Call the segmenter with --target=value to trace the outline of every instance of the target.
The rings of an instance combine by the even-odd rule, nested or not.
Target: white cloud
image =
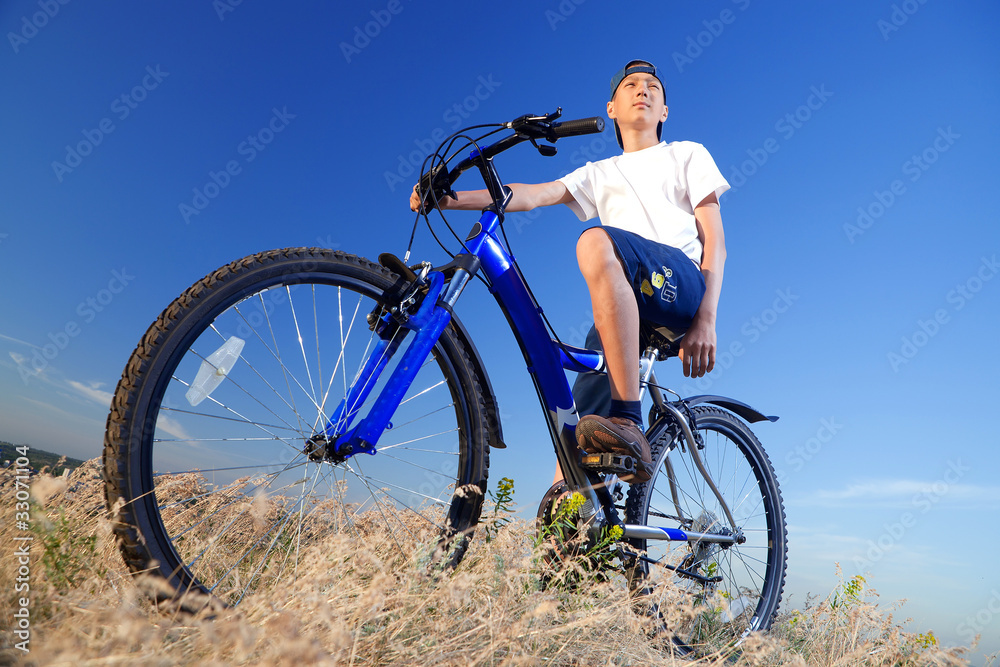
[[[162,411],[157,418],[157,428],[161,429],[166,432],[181,440],[192,440],[191,436],[187,434],[183,426],[175,420],[166,416]]]
[[[799,498],[795,501],[805,505],[831,508],[857,506],[891,508],[921,506],[927,503],[949,505],[971,505],[983,509],[1000,507],[1000,487],[961,483],[961,474],[943,474],[939,479],[931,481],[907,479],[880,479],[857,482],[839,489],[820,489]]]
[[[8,340],[34,349],[41,349],[40,347],[31,343],[15,338],[1,334],[0,335],[0,339]]]
[[[94,419],[82,414],[69,412],[50,403],[33,399],[25,396],[21,396],[20,400],[42,409],[43,412],[36,417],[47,418],[62,424],[72,423],[77,424],[85,424],[89,426],[98,426],[101,433],[104,429],[104,424],[103,420]]]
[[[113,394],[99,389],[104,384],[92,382],[88,385],[68,379],[67,384],[77,393],[105,407],[110,407],[113,398]]]
[[[865,482],[853,484],[843,489],[831,491],[825,490],[818,490],[815,496],[827,500],[850,500],[855,499],[866,502],[872,500],[889,498],[908,497],[929,489],[932,485],[921,481],[913,480],[874,480]]]
[[[8,349],[8,355],[13,364],[9,363],[5,358],[0,357],[0,367],[8,368],[16,372],[21,379],[28,385],[27,378],[36,379],[43,382],[48,382],[51,368],[48,364],[37,371],[31,357],[19,353]]]

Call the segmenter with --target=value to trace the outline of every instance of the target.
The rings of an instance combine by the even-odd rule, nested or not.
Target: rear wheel
[[[689,454],[681,449],[683,438],[676,424],[661,420],[651,427],[649,435],[656,472],[647,483],[631,486],[626,508],[627,523],[735,536],[737,542],[728,547],[717,543],[646,540],[632,540],[632,546],[642,554],[631,571],[633,588],[644,592],[644,601],[669,624],[674,645],[683,651],[714,652],[741,641],[749,632],[768,629],[779,605],[783,588],[786,559],[786,531],[784,510],[775,474],[766,453],[746,424],[730,413],[714,407],[701,405],[692,408],[704,447],[700,449],[701,459],[736,521],[731,526],[720,503]]]
[[[105,439],[104,460],[107,504],[116,511],[115,531],[126,562],[134,572],[157,571],[176,594],[192,589],[210,593],[228,605],[294,571],[308,544],[340,533],[362,546],[384,541],[389,558],[411,552],[413,543],[428,545],[428,556],[447,567],[461,560],[481,511],[488,466],[485,407],[480,382],[461,337],[449,325],[418,374],[372,454],[331,456],[321,434],[379,338],[367,321],[386,312],[385,292],[399,283],[397,276],[380,266],[344,253],[302,248],[263,252],[225,266],[192,286],[159,316],[131,356],[114,396]],[[356,422],[364,416],[401,356],[388,364],[364,404],[355,407]]]

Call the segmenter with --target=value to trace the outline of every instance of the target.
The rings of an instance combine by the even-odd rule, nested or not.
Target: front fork
[[[441,271],[429,271],[414,282],[410,290],[427,289],[426,293],[416,313],[408,316],[401,306],[396,314],[386,310],[374,324],[375,328],[388,327],[392,334],[385,338],[380,336],[347,394],[333,412],[322,434],[313,438],[314,451],[319,451],[320,439],[325,458],[342,461],[357,453],[375,454],[378,441],[430,352],[451,320],[451,307],[457,300],[472,274],[460,267],[446,286]],[[391,359],[397,352],[406,334],[405,329],[417,332],[365,417],[352,427],[360,406],[364,404]]]

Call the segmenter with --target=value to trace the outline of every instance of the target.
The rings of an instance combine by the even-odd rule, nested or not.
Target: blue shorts
[[[640,319],[665,327],[676,333],[682,333],[688,329],[700,305],[706,289],[704,278],[698,266],[679,249],[652,241],[633,233],[615,227],[601,226],[614,245],[616,254],[636,296]]]
[[[640,318],[666,328],[677,334],[687,331],[705,293],[704,277],[693,261],[678,249],[651,241],[635,234],[618,228],[601,226],[612,241],[618,258],[637,298]],[[606,416],[610,413],[611,399],[610,384],[606,374],[580,373],[577,377],[572,390],[579,415],[595,414]],[[591,326],[584,345],[588,349],[601,349],[601,343],[596,327]]]

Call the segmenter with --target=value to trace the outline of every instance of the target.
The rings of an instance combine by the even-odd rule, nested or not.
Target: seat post
[[[639,362],[640,366],[640,393],[639,400],[642,400],[649,381],[653,374],[653,363],[658,359],[659,351],[656,347],[650,346],[641,354]]]

